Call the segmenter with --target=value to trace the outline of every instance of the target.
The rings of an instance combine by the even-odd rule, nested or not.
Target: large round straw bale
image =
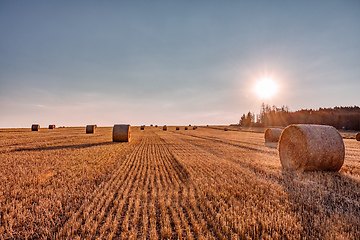
[[[267,129],[266,130],[264,135],[265,141],[266,142],[278,142],[282,132],[282,129],[278,128],[269,128]]]
[[[283,169],[288,170],[313,171],[337,171],[342,167],[345,156],[345,148],[343,140],[339,132],[333,126],[317,125],[297,124],[295,125],[291,125],[284,129],[281,135],[278,148],[281,162]]]
[[[167,131],[167,126],[165,124],[163,127],[163,131]]]
[[[38,124],[33,124],[31,128],[33,132],[34,131],[38,131],[40,129],[40,125]]]
[[[155,125],[156,129],[158,126],[159,125]]]
[[[145,125],[143,125],[139,128],[142,130],[146,129],[145,128]]]
[[[180,127],[176,127],[176,130],[180,130]]]
[[[87,134],[91,133],[95,133],[96,125],[87,125],[86,128],[86,132]]]
[[[360,132],[356,134],[356,140],[359,141],[360,141]]]
[[[185,130],[188,130],[188,127],[185,127]]]
[[[115,124],[113,128],[113,142],[129,142],[130,140],[130,125],[128,124]]]
[[[55,129],[56,127],[56,125],[49,125],[49,129]]]

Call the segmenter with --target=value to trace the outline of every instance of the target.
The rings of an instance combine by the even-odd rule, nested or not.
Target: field
[[[200,127],[196,129],[175,131],[175,127],[168,127],[168,131],[162,131],[161,127],[146,127],[144,131],[132,126],[130,143],[112,143],[112,128],[97,128],[96,134],[85,134],[85,128],[42,129],[38,132],[32,132],[28,129],[0,129],[0,239],[173,239],[360,239],[360,142],[353,139],[344,139],[346,147],[346,160],[339,173],[327,172],[292,173],[282,171],[276,144],[264,144],[264,133],[248,131],[225,131],[221,128]]]

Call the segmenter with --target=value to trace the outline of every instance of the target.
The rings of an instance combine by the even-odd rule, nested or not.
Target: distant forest
[[[262,103],[260,114],[255,115],[254,113],[248,112],[247,114],[243,114],[239,122],[240,125],[248,127],[252,126],[256,127],[279,126],[286,126],[292,124],[314,124],[331,125],[338,129],[349,130],[360,130],[360,110],[359,106],[347,107],[321,108],[317,110],[309,109],[303,109],[298,111],[292,112],[289,110],[288,106],[283,106],[279,108],[275,106],[272,106]]]

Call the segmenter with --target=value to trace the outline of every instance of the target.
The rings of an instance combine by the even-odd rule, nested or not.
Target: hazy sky
[[[116,123],[145,124],[226,124],[238,122],[242,114],[250,111],[258,113],[262,102],[277,106],[286,105],[293,111],[303,108],[311,108],[360,105],[360,1],[302,1],[154,1],[14,1],[0,0],[0,127],[30,127],[32,123],[38,123],[44,127],[50,124],[76,126],[96,123],[101,126],[111,126]],[[262,99],[252,91],[256,83],[265,76],[271,77],[279,86],[279,92],[271,99]]]

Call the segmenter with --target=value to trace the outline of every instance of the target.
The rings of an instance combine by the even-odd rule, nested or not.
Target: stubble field
[[[38,132],[32,132],[28,129],[0,129],[0,239],[183,239],[360,239],[360,143],[353,139],[344,139],[346,150],[346,161],[339,173],[322,172],[295,173],[282,171],[276,144],[264,144],[263,133],[236,131],[200,127],[196,130],[177,130],[170,126],[166,132],[162,128],[147,127],[142,132],[139,127],[132,127],[130,143],[112,143],[112,128],[98,128],[95,134],[85,134],[85,128],[42,129]]]

